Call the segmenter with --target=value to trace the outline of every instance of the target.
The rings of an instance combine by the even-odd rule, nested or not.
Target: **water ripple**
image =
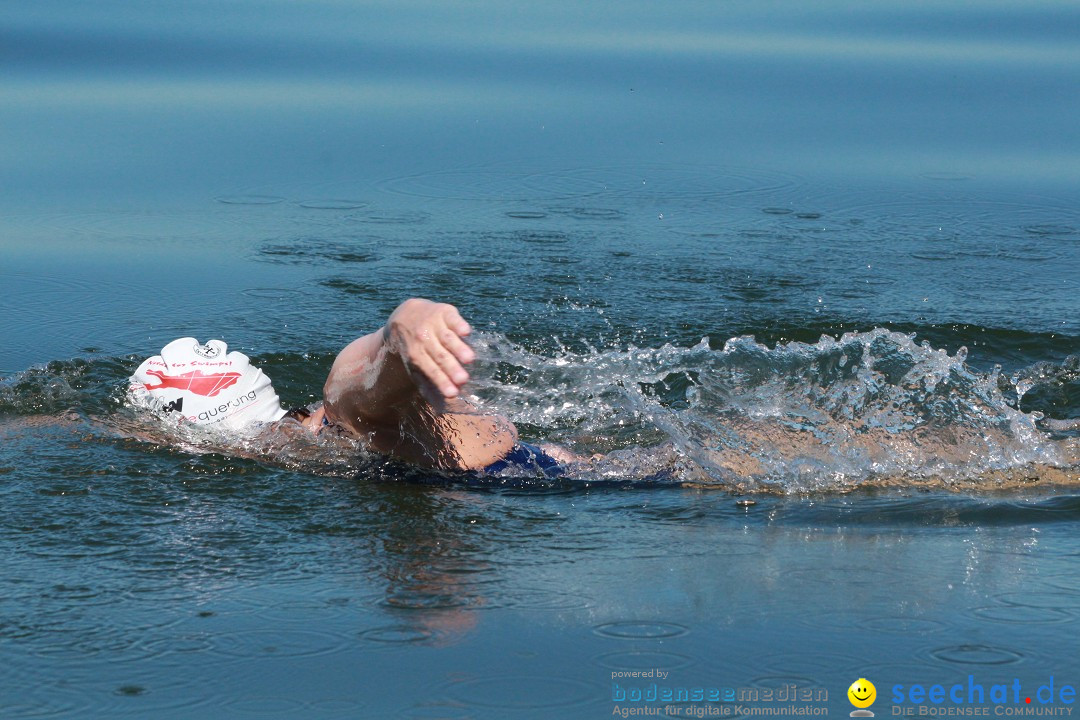
[[[306,209],[327,210],[350,210],[363,208],[367,206],[367,202],[343,199],[313,199],[298,202],[299,206]]]
[[[947,624],[941,621],[927,618],[918,618],[898,616],[888,616],[884,617],[862,619],[857,623],[858,627],[871,631],[893,633],[902,635],[923,634],[941,631],[947,629]]]
[[[240,194],[236,195],[225,195],[216,197],[215,200],[220,203],[231,205],[251,205],[255,206],[276,204],[284,202],[286,198],[277,196],[252,194],[247,195]]]
[[[667,622],[639,621],[628,620],[605,623],[593,627],[593,633],[605,637],[623,640],[646,639],[658,639],[679,637],[688,633],[690,629],[680,624]]]
[[[1062,609],[1045,607],[1035,607],[1016,605],[997,605],[973,608],[969,612],[974,616],[981,619],[999,623],[1024,625],[1039,624],[1051,624],[1071,622],[1077,620],[1076,616]]]
[[[283,628],[228,631],[215,634],[213,638],[214,649],[210,654],[234,658],[251,660],[267,656],[287,658],[316,657],[340,652],[348,646],[346,637],[328,632]]]
[[[437,633],[432,629],[405,625],[390,625],[382,627],[368,629],[359,633],[360,639],[382,644],[397,645],[428,644],[439,638]]]
[[[999,602],[1011,605],[1034,608],[1063,609],[1080,609],[1080,592],[1056,592],[1024,591],[999,594],[992,598]]]
[[[977,644],[969,644],[938,648],[930,651],[928,656],[943,662],[962,665],[1000,665],[1020,662],[1025,658],[1022,653],[1006,648]]]

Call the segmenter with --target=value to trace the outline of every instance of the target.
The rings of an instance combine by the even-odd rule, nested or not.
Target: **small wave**
[[[1080,418],[1080,404],[1077,400],[1080,396],[1080,356],[1070,356],[1061,363],[1040,362],[1019,371],[1012,378],[1017,400],[1026,411],[1040,413],[1054,421],[1065,421],[1047,423],[1051,428],[1065,430],[1080,428],[1080,423],[1069,422]]]
[[[127,359],[107,357],[49,362],[45,365],[31,368],[0,380],[0,416],[62,416],[69,413],[104,413],[115,407],[117,377],[127,377],[124,369]]]

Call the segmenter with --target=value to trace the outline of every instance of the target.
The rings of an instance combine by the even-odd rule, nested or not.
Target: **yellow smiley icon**
[[[859,678],[848,689],[848,697],[850,702],[857,708],[863,709],[868,707],[873,704],[876,698],[876,688],[872,683],[864,678]]]

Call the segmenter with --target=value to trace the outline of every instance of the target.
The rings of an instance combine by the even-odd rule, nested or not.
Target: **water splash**
[[[1017,403],[1021,403],[1025,409],[1038,411],[1048,416],[1046,426],[1062,432],[1075,432],[1080,429],[1080,423],[1076,422],[1080,417],[1080,356],[1070,356],[1061,363],[1039,362],[1016,373],[1012,379],[1013,390],[1016,394]]]
[[[476,340],[483,361],[476,373],[476,398],[484,407],[506,413],[521,426],[581,452],[609,451],[611,463],[593,463],[594,474],[629,470],[638,476],[655,472],[657,456],[666,455],[680,479],[744,488],[796,491],[841,488],[884,477],[937,478],[948,481],[1038,464],[1056,466],[1074,462],[1065,446],[1039,426],[1041,414],[1021,412],[1002,390],[1012,385],[997,372],[979,373],[965,365],[966,350],[952,354],[916,343],[912,336],[878,329],[834,338],[824,336],[816,343],[791,342],[770,348],[749,337],[734,338],[715,350],[706,339],[692,347],[593,351],[577,355],[565,350],[553,359],[535,355],[497,336],[484,335]],[[640,448],[654,444],[652,453]]]
[[[1007,378],[997,370],[981,374],[968,366],[963,348],[953,356],[898,332],[879,329],[821,338],[816,343],[788,342],[769,347],[750,337],[736,337],[715,348],[707,338],[690,347],[557,349],[554,353],[537,354],[495,333],[478,332],[472,340],[480,359],[473,368],[472,399],[481,409],[510,416],[526,439],[559,444],[582,456],[582,462],[569,468],[570,481],[583,483],[641,481],[663,484],[694,483],[729,489],[792,492],[846,489],[864,484],[1007,486],[1011,480],[1075,481],[1080,461],[1080,425],[1071,389],[1080,375],[1080,359],[1071,357],[1061,364],[1037,363]],[[136,439],[189,452],[232,454],[316,474],[398,479],[409,474],[401,466],[365,451],[358,441],[324,432],[317,438],[286,424],[250,436],[230,436],[137,412],[123,403],[123,386],[135,362],[130,358],[98,357],[47,364],[0,381],[0,420],[12,428],[11,418],[83,422],[103,436]],[[272,377],[279,366],[312,366],[310,356],[274,356],[262,363]]]

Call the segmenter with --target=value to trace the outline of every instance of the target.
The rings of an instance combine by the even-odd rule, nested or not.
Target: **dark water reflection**
[[[336,349],[379,323],[404,296],[423,295],[457,302],[500,357],[482,390],[518,413],[525,432],[627,451],[702,430],[684,415],[705,365],[646,379],[603,372],[670,344],[677,359],[719,352],[728,338],[749,334],[770,346],[883,327],[958,353],[979,373],[1003,365],[1002,399],[1061,423],[1080,417],[1076,356],[1080,355],[1080,136],[1077,132],[1078,9],[1066,3],[571,3],[285,2],[93,3],[50,0],[8,6],[0,26],[0,282],[0,557],[0,715],[13,717],[608,718],[614,672],[663,668],[675,685],[827,688],[831,715],[850,712],[843,691],[859,676],[878,683],[880,714],[891,684],[997,681],[1080,683],[1074,645],[1080,602],[1077,488],[1060,474],[880,484],[851,491],[759,496],[744,508],[730,492],[629,481],[470,487],[336,456],[316,468],[291,458],[249,459],[134,440],[116,390],[138,360],[177,335],[220,336],[265,364],[288,403],[312,403]],[[645,408],[669,424],[613,424]],[[791,403],[817,386],[793,384]]]

